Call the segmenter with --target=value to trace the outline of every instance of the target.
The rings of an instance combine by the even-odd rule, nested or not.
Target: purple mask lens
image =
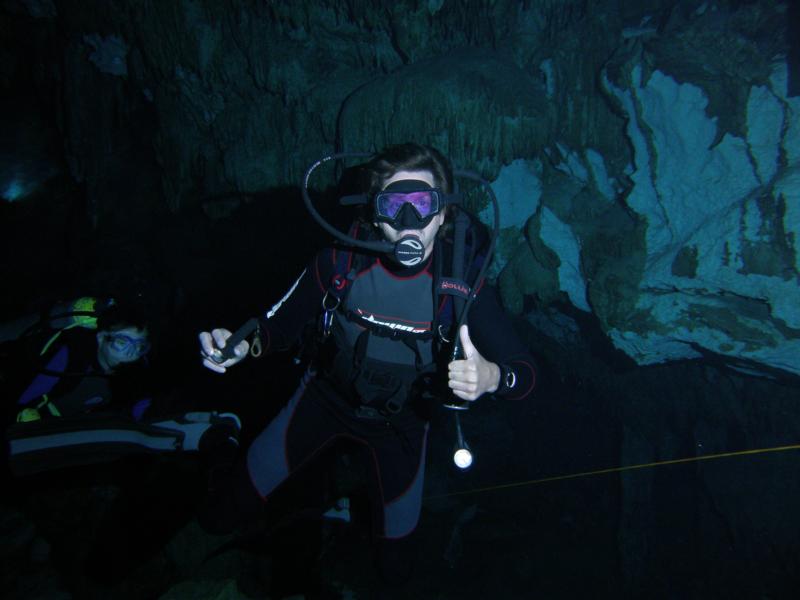
[[[385,192],[378,195],[377,209],[378,214],[392,219],[395,218],[402,207],[404,203],[409,203],[414,207],[421,218],[425,218],[431,214],[438,211],[438,204],[434,191],[419,191],[417,192]]]

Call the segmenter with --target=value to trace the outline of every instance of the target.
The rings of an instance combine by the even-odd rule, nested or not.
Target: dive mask
[[[430,187],[427,183],[416,180],[400,180],[392,183],[383,190],[375,195],[373,204],[375,221],[385,222],[398,231],[403,230],[422,229],[428,225],[436,215],[440,213],[444,206],[444,197],[440,191]]]
[[[145,337],[136,337],[120,332],[108,333],[108,339],[109,348],[116,354],[125,356],[129,358],[139,358],[145,355],[150,349],[150,343]]]

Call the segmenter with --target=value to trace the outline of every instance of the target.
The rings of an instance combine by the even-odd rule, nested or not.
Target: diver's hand
[[[464,400],[473,401],[485,393],[492,393],[498,389],[501,373],[498,365],[484,358],[473,345],[469,336],[468,328],[465,324],[460,329],[459,333],[462,349],[465,359],[451,361],[448,366],[449,386],[453,390],[453,394]]]
[[[249,344],[246,340],[242,340],[234,349],[235,356],[220,363],[216,362],[212,357],[220,352],[226,345],[226,341],[233,333],[226,329],[215,329],[210,332],[205,331],[201,332],[198,336],[201,348],[202,365],[216,373],[225,373],[227,369],[241,361],[247,354],[249,350]]]

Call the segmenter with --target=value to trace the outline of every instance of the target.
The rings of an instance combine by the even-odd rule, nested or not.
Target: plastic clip
[[[260,333],[260,327],[256,327],[250,349],[250,355],[255,358],[259,358],[262,354],[263,350]]]
[[[327,292],[323,298],[322,303],[323,312],[321,320],[321,328],[323,337],[327,338],[330,332],[333,321],[334,312],[338,307],[340,303],[340,298]],[[333,298],[334,302],[330,302],[331,297]]]

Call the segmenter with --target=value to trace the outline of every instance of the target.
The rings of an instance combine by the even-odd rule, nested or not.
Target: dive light
[[[454,463],[460,470],[466,470],[470,468],[473,462],[473,456],[470,448],[464,438],[460,420],[460,415],[457,411],[455,414],[456,432],[456,443],[453,456]]]

